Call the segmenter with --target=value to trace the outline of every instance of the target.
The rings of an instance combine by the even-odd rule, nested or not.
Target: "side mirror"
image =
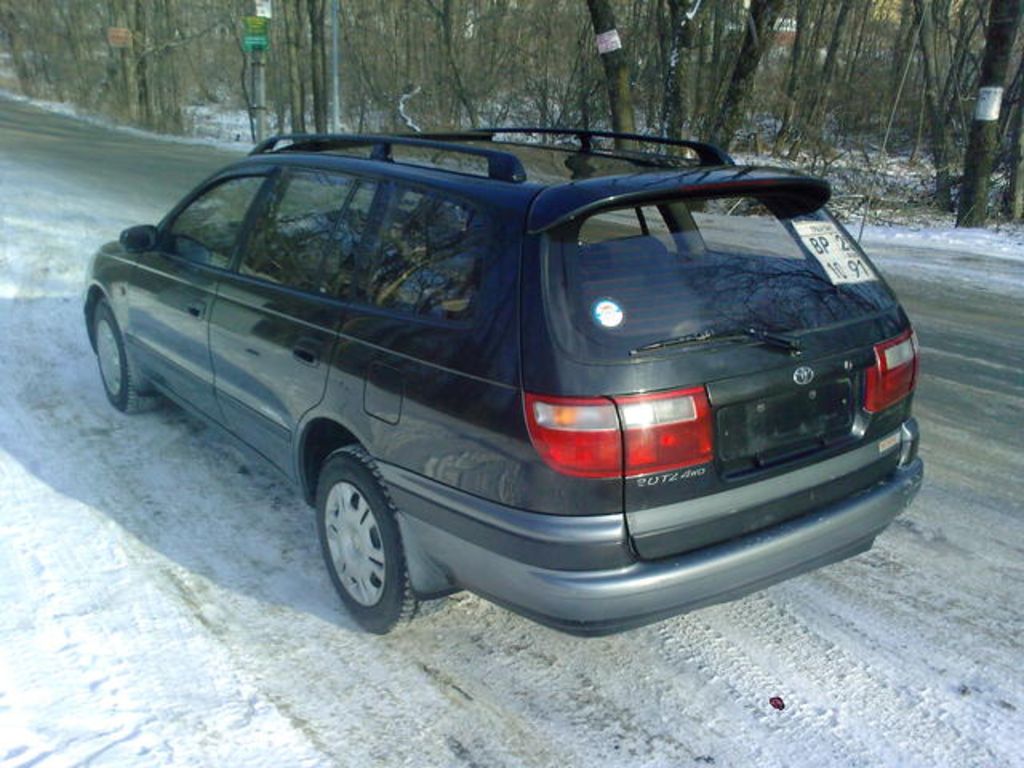
[[[151,225],[140,225],[126,229],[120,234],[119,241],[123,248],[130,253],[138,253],[154,249],[157,242],[157,230],[155,226]]]

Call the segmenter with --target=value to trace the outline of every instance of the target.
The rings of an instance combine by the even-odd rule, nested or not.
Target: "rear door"
[[[161,227],[158,249],[139,255],[129,298],[129,340],[146,374],[179,398],[206,415],[220,420],[213,390],[213,378],[208,345],[208,321],[218,283],[231,262],[238,238],[250,207],[265,180],[265,176],[242,176],[220,180],[202,190]]]
[[[873,344],[899,332],[903,317],[890,292],[852,240],[824,211],[793,208],[791,201],[740,195],[706,199],[689,199],[609,210],[586,219],[574,232],[564,233],[549,275],[555,335],[571,356],[607,372],[604,394],[616,401],[624,434],[624,505],[634,545],[643,557],[659,557],[721,541],[772,524],[859,489],[839,481],[854,475],[863,487],[876,480],[890,456],[871,444],[862,455],[832,464],[825,463],[874,437],[872,421],[862,407],[865,370],[874,363]],[[673,459],[690,439],[713,450]],[[739,492],[743,485],[760,491]]]
[[[282,174],[241,253],[237,271],[223,276],[210,322],[210,343],[216,386],[216,396],[230,430],[290,474],[292,435],[300,417],[322,400],[337,330],[347,312],[338,297],[347,293],[353,276],[353,253],[377,185],[344,175],[313,170],[289,169]]]

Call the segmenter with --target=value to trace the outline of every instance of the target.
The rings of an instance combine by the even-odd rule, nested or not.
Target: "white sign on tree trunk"
[[[982,121],[993,121],[998,120],[1000,113],[1003,91],[1003,87],[980,87],[975,110],[975,120]]]
[[[613,52],[622,48],[621,40],[618,32],[615,28],[596,35],[596,41],[598,50],[601,55]]]
[[[255,15],[259,17],[268,18],[272,18],[272,4],[271,0],[255,0]]]

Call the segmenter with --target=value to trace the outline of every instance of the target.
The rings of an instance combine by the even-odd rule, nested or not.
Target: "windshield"
[[[891,307],[895,301],[873,266],[847,232],[824,209],[788,217],[784,199],[723,197],[680,200],[602,211],[553,235],[548,260],[548,305],[555,318],[554,329],[568,350],[583,358],[619,359],[648,344],[681,337],[713,338],[755,329],[760,332],[793,333],[860,318]]]

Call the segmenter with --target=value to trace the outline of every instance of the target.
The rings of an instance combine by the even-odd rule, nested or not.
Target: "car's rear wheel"
[[[349,447],[331,454],[323,464],[317,484],[317,514],[322,553],[330,576],[336,590],[352,616],[368,631],[383,635],[415,614],[417,602],[410,583],[395,509],[377,473],[372,460],[360,447]]]
[[[114,407],[125,413],[133,413],[142,410],[152,402],[152,398],[144,395],[140,388],[141,380],[125,350],[123,337],[118,324],[106,300],[99,300],[93,313],[93,339],[101,378],[107,398]]]

